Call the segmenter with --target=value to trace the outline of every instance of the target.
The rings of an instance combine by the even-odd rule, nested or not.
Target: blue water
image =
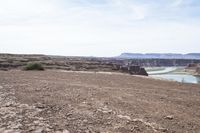
[[[150,75],[159,74],[163,74],[171,72],[177,69],[176,67],[167,67],[163,70],[153,71],[148,71],[149,76]]]
[[[189,75],[185,74],[162,74],[158,75],[151,75],[149,76],[161,78],[165,79],[172,80],[185,83],[200,83],[200,77],[198,76]]]
[[[148,71],[150,72],[147,71],[149,75],[149,76],[154,77],[161,78],[163,79],[172,80],[185,83],[200,83],[200,76],[195,76],[188,74],[174,74],[173,71],[174,71],[178,68],[174,67],[167,67],[163,70],[153,71]]]

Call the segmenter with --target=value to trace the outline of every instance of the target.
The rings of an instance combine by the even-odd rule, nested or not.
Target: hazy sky
[[[0,52],[7,53],[45,54],[64,55],[91,56],[116,56],[123,52],[150,53],[154,52],[171,53],[176,52],[181,53],[200,52],[200,0],[0,0]]]

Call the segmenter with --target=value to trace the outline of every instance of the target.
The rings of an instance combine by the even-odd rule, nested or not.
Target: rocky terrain
[[[31,62],[39,62],[47,69],[59,69],[63,70],[80,71],[99,71],[116,72],[120,71],[120,66],[135,65],[137,65],[141,67],[152,67],[157,66],[155,67],[164,66],[187,66],[188,64],[195,63],[195,64],[200,63],[200,60],[194,59],[131,59],[111,58],[105,58],[85,57],[70,57],[60,56],[40,55],[26,55],[6,54],[0,54],[0,70],[19,69],[20,69],[28,63]]]
[[[188,64],[187,68],[186,66],[186,71],[190,71],[193,75],[200,75],[200,64],[196,63],[191,63],[193,64]]]
[[[47,69],[60,69],[65,70],[84,71],[114,71],[119,69],[120,68],[116,65],[122,63],[121,61],[118,61],[101,58],[79,57],[70,57],[58,56],[38,55],[24,55],[4,54],[0,54],[0,69],[4,70],[7,69],[11,69],[16,68],[20,69],[28,63],[31,62],[39,62]]]
[[[0,71],[0,132],[3,133],[47,133],[45,132],[54,133],[128,133],[132,132],[139,133],[159,133],[163,132],[170,133],[200,133],[200,84],[188,84],[166,81],[157,80],[146,77],[132,76],[127,74],[108,72],[72,72],[61,70],[31,71],[11,70],[9,71]]]
[[[57,56],[37,55],[20,55],[4,54],[0,54],[0,70],[20,69],[21,69],[29,63],[33,63],[35,62],[39,63],[43,65],[45,69],[56,69],[72,71],[91,71],[95,72],[100,71],[113,72],[117,72],[128,73],[136,75],[143,75],[148,76],[148,75],[145,69],[140,66],[136,65],[128,65],[125,60],[116,59],[112,58],[105,58],[85,57],[71,57]],[[130,66],[134,66],[130,68]]]
[[[200,74],[200,67],[199,65],[196,69],[196,72],[199,76]]]

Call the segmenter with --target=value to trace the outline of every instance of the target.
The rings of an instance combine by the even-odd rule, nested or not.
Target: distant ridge
[[[152,58],[155,59],[200,59],[200,53],[190,53],[186,54],[172,53],[148,53],[144,54],[140,53],[123,53],[119,56],[117,57],[120,58],[124,58],[129,59],[133,58],[148,59]]]

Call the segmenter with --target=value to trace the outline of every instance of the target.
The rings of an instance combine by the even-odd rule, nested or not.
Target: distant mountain
[[[155,59],[200,59],[200,53],[190,53],[186,54],[170,53],[148,53],[144,54],[138,53],[123,53],[119,56],[117,57],[120,58],[124,58],[129,59],[133,58],[148,59],[152,58]]]

